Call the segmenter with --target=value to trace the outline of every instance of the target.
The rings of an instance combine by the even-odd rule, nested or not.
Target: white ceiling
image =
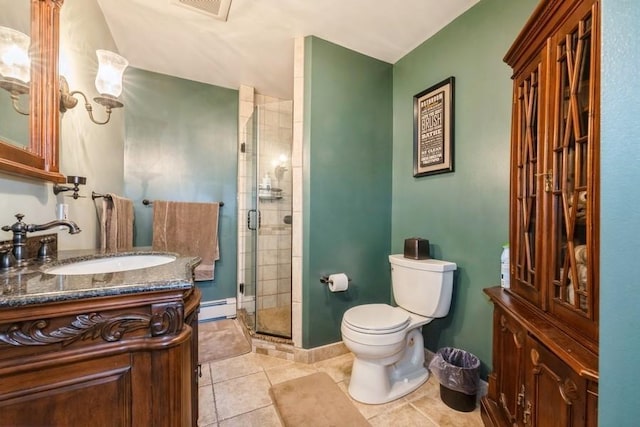
[[[393,64],[480,0],[473,0],[244,0],[232,0],[227,22],[223,21],[176,4],[171,0],[98,0],[119,51],[134,67],[224,87],[236,89],[242,84],[255,87],[259,93],[292,100],[293,84],[293,44],[296,37],[312,35],[367,55]]]

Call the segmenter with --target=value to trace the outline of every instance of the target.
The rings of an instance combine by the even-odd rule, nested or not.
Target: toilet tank
[[[399,306],[410,312],[427,317],[443,317],[448,314],[452,297],[453,275],[457,267],[456,263],[432,259],[417,260],[405,258],[403,254],[389,255],[392,272],[391,276],[394,299]]]

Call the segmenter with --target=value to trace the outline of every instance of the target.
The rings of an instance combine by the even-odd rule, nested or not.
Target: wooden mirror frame
[[[59,24],[60,10],[64,0],[31,0],[31,75],[29,109],[30,113],[29,124],[29,144],[26,150],[0,140],[0,172],[53,182],[65,182],[65,177],[59,171],[59,136],[60,126],[58,66],[59,50]]]

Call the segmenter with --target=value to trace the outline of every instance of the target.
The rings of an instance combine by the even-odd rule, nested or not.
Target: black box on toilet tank
[[[404,257],[406,258],[419,260],[420,259],[426,259],[430,258],[429,251],[429,240],[417,237],[413,237],[405,239],[404,250]]]

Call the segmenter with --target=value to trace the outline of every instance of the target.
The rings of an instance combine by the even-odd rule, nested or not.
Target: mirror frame
[[[64,0],[30,0],[31,18],[31,76],[29,108],[30,112],[29,125],[29,144],[27,149],[23,149],[4,141],[0,140],[0,172],[59,183],[65,182],[65,176],[59,172],[59,136],[60,126],[58,66],[59,50],[59,23],[60,11]]]

